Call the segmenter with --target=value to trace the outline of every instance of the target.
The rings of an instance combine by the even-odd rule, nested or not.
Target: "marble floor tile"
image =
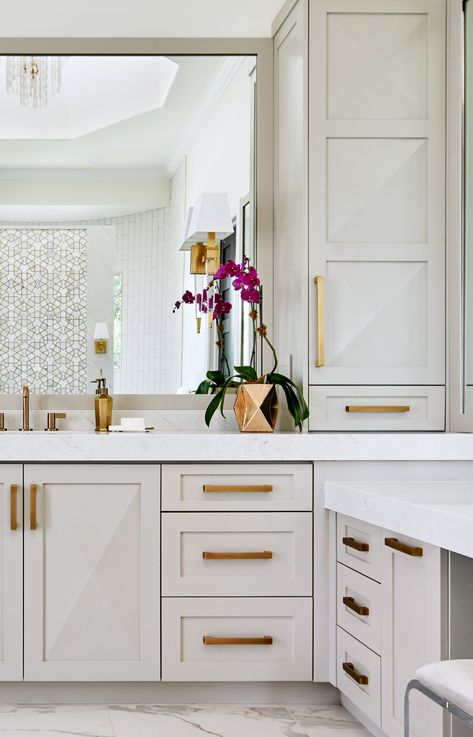
[[[13,706],[2,706],[0,708],[0,737],[55,737],[114,737],[113,730],[107,707],[91,705],[58,706],[50,705],[26,706],[19,705]]]
[[[309,706],[289,706],[286,707],[289,712],[296,720],[300,726],[302,731],[310,737],[370,737],[370,733],[343,707],[338,705],[322,706],[317,705]]]

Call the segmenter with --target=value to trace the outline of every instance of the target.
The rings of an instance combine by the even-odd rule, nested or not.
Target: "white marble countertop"
[[[92,432],[22,433],[9,431],[0,434],[0,462],[128,462],[215,462],[219,461],[268,462],[382,460],[473,460],[473,434],[430,434],[356,433],[334,434],[302,433],[244,434],[229,432],[161,432],[142,434],[115,433],[106,435],[98,435]]]
[[[473,558],[473,478],[471,482],[449,481],[429,482],[380,482],[372,483],[358,482],[353,483],[326,482],[324,492],[326,508],[419,540]]]

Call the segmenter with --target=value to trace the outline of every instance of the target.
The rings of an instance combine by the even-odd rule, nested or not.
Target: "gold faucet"
[[[30,395],[29,387],[25,385],[22,390],[23,404],[23,422],[22,431],[30,431],[31,429],[29,426],[29,393]]]

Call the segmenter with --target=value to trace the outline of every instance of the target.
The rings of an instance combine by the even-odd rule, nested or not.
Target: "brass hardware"
[[[203,275],[207,274],[212,275],[216,272],[220,264],[220,247],[216,240],[216,236],[215,232],[209,232],[207,243],[198,242],[191,246],[191,252],[190,273]]]
[[[214,552],[204,551],[202,554],[203,559],[208,560],[267,560],[272,559],[273,555],[271,551],[253,552]]]
[[[401,542],[396,538],[385,538],[385,546],[413,557],[423,557],[423,547],[412,546]]]
[[[343,604],[348,608],[353,611],[357,614],[361,616],[368,616],[370,612],[368,607],[363,606],[359,605],[355,602],[354,598],[346,596],[347,597],[343,597]]]
[[[352,537],[342,537],[342,543],[346,546],[356,550],[360,552],[369,552],[369,544],[361,542],[356,540]]]
[[[343,671],[359,685],[368,685],[369,681],[368,677],[359,673],[354,667],[352,663],[348,662],[344,662],[342,665]]]
[[[36,508],[37,494],[37,484],[31,484],[30,487],[30,530],[37,530],[37,512]]]
[[[0,432],[6,431],[5,425],[4,422],[4,413],[2,412],[0,412]]]
[[[66,418],[66,413],[62,412],[47,412],[47,426],[44,431],[57,431],[56,422],[57,419],[62,419]]]
[[[210,485],[207,484],[203,485],[203,492],[253,492],[255,493],[260,492],[273,492],[273,485],[251,485],[253,484],[245,485]]]
[[[98,354],[103,354],[107,353],[107,343],[106,339],[97,339],[95,340],[94,341],[95,349],[95,353]]]
[[[324,354],[324,328],[325,324],[324,305],[324,277],[320,275],[314,278],[314,284],[316,285],[317,293],[317,354],[315,364],[316,367],[323,367],[325,359]]]
[[[25,385],[22,390],[23,404],[23,421],[21,431],[30,431],[31,429],[29,426],[29,396],[30,394],[29,387]]]
[[[223,637],[203,636],[203,644],[206,645],[273,645],[273,637],[269,636],[259,637]]]
[[[10,487],[10,529],[13,531],[17,530],[18,525],[17,520],[17,493],[18,489],[16,484],[12,484]]]
[[[345,411],[351,413],[404,413],[410,411],[410,405],[349,405],[345,407]]]

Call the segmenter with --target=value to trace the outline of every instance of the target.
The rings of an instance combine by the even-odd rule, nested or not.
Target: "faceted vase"
[[[241,432],[273,432],[276,424],[278,409],[278,402],[277,393],[275,385],[259,383],[244,383],[240,385],[234,407],[236,418]]]

